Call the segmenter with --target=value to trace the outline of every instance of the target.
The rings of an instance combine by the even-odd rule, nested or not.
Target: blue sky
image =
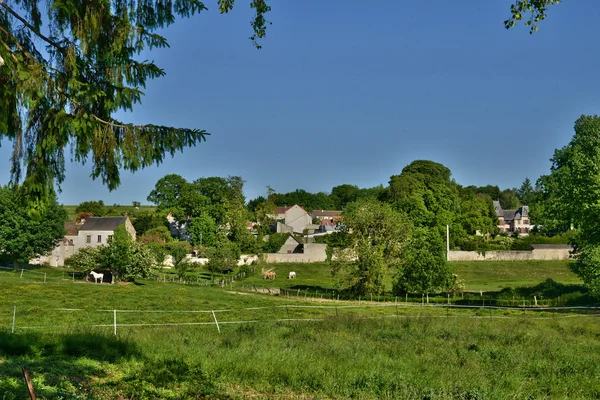
[[[600,109],[600,53],[594,39],[600,34],[600,7],[592,0],[580,0],[551,7],[538,32],[531,36],[524,25],[507,32],[502,23],[509,15],[510,0],[486,1],[477,0],[410,2],[405,1],[311,0],[272,1],[271,24],[261,50],[254,49],[249,39],[251,11],[245,2],[239,2],[231,15],[219,15],[216,0],[206,0],[209,11],[191,19],[180,20],[163,32],[172,47],[143,54],[141,58],[154,60],[168,75],[149,83],[142,106],[116,117],[132,123],[150,123],[204,129],[212,133],[208,141],[166,160],[163,164],[132,174],[123,171],[121,188],[111,192],[90,177],[91,165],[69,164],[59,200],[67,205],[100,198],[109,204],[147,203],[146,197],[160,177],[176,172],[190,181],[200,177],[238,175],[244,178],[247,199],[266,193],[266,184],[283,193],[300,188],[313,192],[328,190],[345,182],[364,188],[387,183],[391,175],[400,173],[403,167],[415,159],[429,159],[448,166],[459,184],[518,187],[527,176],[533,180],[548,172],[553,150],[567,144],[573,133],[573,122],[582,114],[596,114]],[[11,143],[4,140],[0,149],[0,182],[8,182]]]

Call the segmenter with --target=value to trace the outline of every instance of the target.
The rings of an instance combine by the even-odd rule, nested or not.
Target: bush
[[[268,240],[263,246],[263,251],[266,253],[277,253],[281,248],[286,241],[290,237],[290,233],[275,233],[270,235]]]

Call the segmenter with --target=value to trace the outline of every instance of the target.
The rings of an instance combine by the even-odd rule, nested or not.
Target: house
[[[167,214],[167,220],[169,224],[169,229],[172,236],[181,239],[179,240],[189,241],[190,236],[187,232],[189,225],[191,221],[191,217],[189,216],[183,221],[179,221],[174,217],[172,213]]]
[[[342,218],[341,214],[343,212],[341,211],[325,210],[312,210],[311,216],[313,220],[316,218],[320,220],[320,226],[336,226]]]
[[[127,216],[117,216],[115,217],[90,217],[79,222],[66,222],[64,225],[66,233],[64,238],[49,254],[38,257],[29,263],[34,264],[48,263],[52,266],[64,266],[65,261],[82,247],[91,246],[107,245],[116,230],[121,224],[125,224],[126,230],[135,241],[136,237],[136,232],[131,222]]]
[[[302,233],[307,229],[313,230],[318,229],[318,225],[312,225],[312,216],[308,214],[304,208],[296,204],[296,205],[289,207],[276,207],[276,215],[271,215],[271,218],[277,220],[277,232]]]
[[[493,201],[494,208],[498,219],[497,225],[500,232],[518,232],[522,235],[528,235],[531,229],[528,206],[525,205],[515,210],[503,210],[499,201]]]

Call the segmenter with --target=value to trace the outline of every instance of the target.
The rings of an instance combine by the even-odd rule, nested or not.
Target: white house
[[[277,207],[276,214],[271,217],[276,220],[283,220],[283,223],[279,223],[277,226],[277,232],[285,232],[304,233],[304,229],[318,229],[318,226],[314,226],[312,223],[312,217],[300,206],[296,204],[296,205],[289,207]]]
[[[74,222],[65,222],[66,235],[58,245],[49,254],[42,256],[30,261],[31,264],[49,263],[52,266],[64,266],[65,260],[71,256],[82,247],[91,246],[107,245],[114,232],[121,224],[125,224],[125,228],[134,240],[136,239],[136,232],[131,222],[127,216],[119,216],[115,217],[91,217],[78,223]]]

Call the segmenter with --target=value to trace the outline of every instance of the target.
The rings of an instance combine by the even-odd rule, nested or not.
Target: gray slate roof
[[[116,230],[119,225],[123,224],[127,220],[127,216],[113,216],[111,217],[89,217],[85,222],[79,229],[81,231],[112,231]]]

